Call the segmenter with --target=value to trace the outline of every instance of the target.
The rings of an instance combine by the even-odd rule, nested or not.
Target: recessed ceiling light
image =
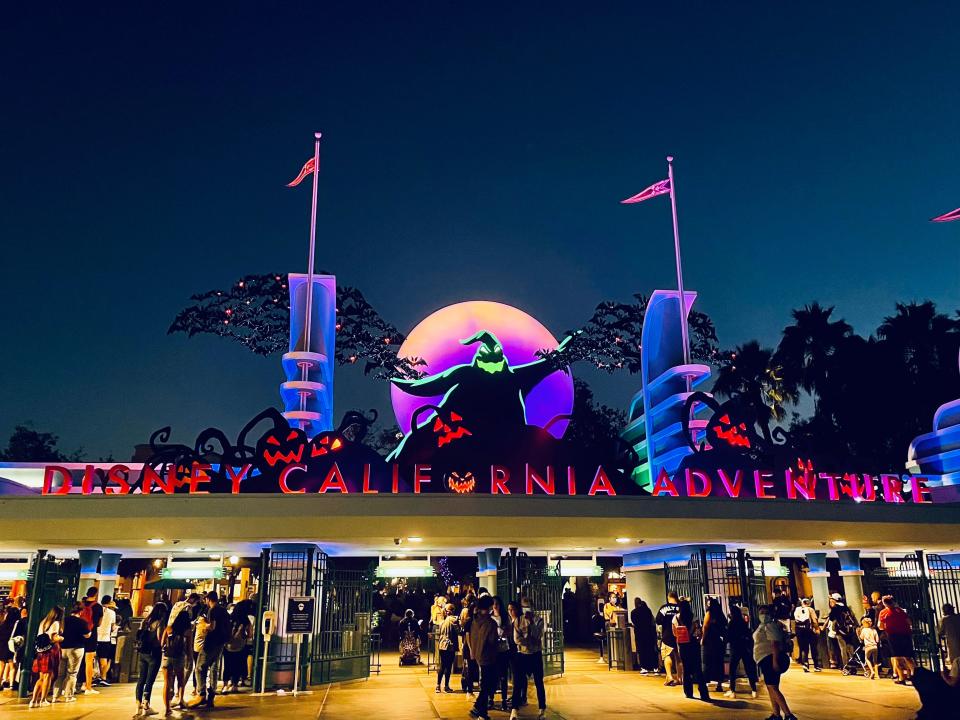
[[[197,553],[199,550],[196,548],[185,548],[184,551],[186,553],[191,553],[189,554]]]
[[[160,545],[164,543],[164,540],[161,538],[150,538],[147,540],[147,544],[154,545]]]
[[[843,540],[835,540],[831,542],[834,547],[844,547],[848,545],[847,541]]]
[[[237,565],[239,561],[239,557],[235,555],[231,555],[229,558],[229,561],[231,565]]]
[[[219,560],[221,559],[221,555],[217,554],[210,554],[208,559],[215,560]]]
[[[619,544],[628,544],[631,542],[631,538],[625,537],[619,537],[614,540]]]
[[[422,537],[416,536],[411,536],[407,538],[408,542],[414,543],[418,543],[422,542]]]

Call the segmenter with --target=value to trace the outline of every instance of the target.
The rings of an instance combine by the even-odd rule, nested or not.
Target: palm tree
[[[958,320],[937,312],[935,304],[930,300],[919,303],[896,303],[896,315],[885,317],[877,331],[878,337],[902,355],[905,368],[911,376],[916,377],[923,373],[937,373],[953,368],[944,368],[941,361],[945,358],[952,364],[956,357],[951,357],[960,326]]]
[[[843,320],[831,320],[834,307],[823,307],[817,301],[813,303],[792,311],[793,324],[785,328],[775,356],[775,362],[783,368],[785,385],[793,392],[802,389],[814,397],[816,415],[819,411],[819,404],[824,394],[831,370],[835,366],[837,353],[852,333],[852,327]]]
[[[756,418],[765,438],[770,441],[770,423],[782,421],[786,414],[785,406],[795,401],[795,396],[784,383],[782,368],[776,363],[771,349],[761,347],[757,341],[749,341],[728,354],[728,359],[720,367],[713,391],[718,397],[736,399],[745,405]]]

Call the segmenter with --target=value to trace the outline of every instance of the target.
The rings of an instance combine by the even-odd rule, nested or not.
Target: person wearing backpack
[[[175,684],[179,695],[174,705],[183,708],[184,679],[189,643],[189,637],[192,626],[189,612],[179,612],[174,619],[172,624],[168,623],[161,634],[161,668],[164,673],[164,704],[166,716],[171,714],[171,700],[173,697]]]
[[[860,626],[853,613],[845,603],[843,598],[839,593],[835,593],[830,596],[830,609],[827,620],[832,624],[832,630],[835,635],[835,639],[840,655],[840,669],[844,668],[850,660],[855,649],[856,630]]]
[[[224,650],[224,684],[223,693],[236,692],[245,673],[245,652],[248,639],[253,636],[253,629],[248,615],[244,612],[244,608],[238,605],[234,609],[231,615],[230,635]]]
[[[167,623],[167,619],[169,612],[166,604],[158,601],[141,625],[136,636],[136,647],[138,655],[139,674],[135,692],[137,704],[137,712],[134,717],[144,717],[158,713],[150,707],[150,701],[154,684],[159,670],[162,657],[162,636]]]
[[[96,631],[103,619],[103,606],[97,601],[98,589],[92,586],[88,588],[82,601],[82,618],[86,622],[91,635],[85,639],[83,665],[81,671],[85,673],[85,679],[83,685],[83,694],[100,694],[94,687],[94,670],[97,653],[97,635]]]
[[[809,672],[809,662],[812,658],[814,671],[818,673],[822,670],[819,656],[818,637],[820,630],[819,619],[810,598],[803,598],[800,605],[794,610],[794,620],[799,648],[799,661],[805,672]]]
[[[35,654],[32,666],[32,671],[37,674],[38,678],[34,687],[29,707],[45,706],[50,705],[46,698],[51,686],[54,673],[58,668],[60,657],[59,644],[63,638],[61,631],[64,612],[63,608],[55,606],[48,613],[40,623],[35,640]]]
[[[702,667],[701,656],[701,646],[699,640],[699,625],[694,616],[690,601],[686,599],[679,600],[678,612],[674,617],[672,623],[672,630],[677,646],[683,670],[682,682],[684,693],[687,698],[693,698],[693,687],[696,682],[698,688],[700,699],[704,701],[710,701],[709,693]]]

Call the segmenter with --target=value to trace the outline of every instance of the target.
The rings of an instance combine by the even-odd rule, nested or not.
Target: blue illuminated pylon
[[[930,476],[928,486],[960,486],[960,398],[941,405],[934,414],[933,425],[933,432],[918,436],[911,442],[908,452],[907,468],[910,473]]]
[[[306,346],[306,324],[307,274],[290,274],[288,278],[290,295],[290,330],[289,351],[281,359],[287,379],[279,388],[285,407],[284,415],[292,426],[301,427],[310,437],[333,428],[333,392],[336,321],[336,281],[333,275],[313,275],[312,308],[310,315],[309,347]]]
[[[639,463],[632,473],[634,481],[645,489],[650,490],[661,469],[665,469],[671,477],[685,457],[693,452],[683,432],[683,415],[689,395],[710,377],[708,365],[685,362],[682,332],[680,295],[678,291],[656,290],[649,299],[644,318],[641,339],[641,370],[642,388],[632,398],[628,414],[628,423],[620,437],[633,447],[639,458]],[[689,428],[695,442],[699,442],[706,424],[704,420],[690,419]],[[695,291],[685,291],[683,307],[688,315],[697,295]]]

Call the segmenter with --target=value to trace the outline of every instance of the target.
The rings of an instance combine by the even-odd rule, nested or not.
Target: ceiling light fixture
[[[160,545],[164,544],[164,540],[161,538],[154,537],[156,538],[151,538],[147,539],[147,544],[154,545]]]
[[[619,537],[614,540],[619,544],[628,544],[631,542],[631,538],[625,537]]]
[[[831,544],[835,547],[844,547],[848,545],[847,541],[843,540],[833,540]]]

